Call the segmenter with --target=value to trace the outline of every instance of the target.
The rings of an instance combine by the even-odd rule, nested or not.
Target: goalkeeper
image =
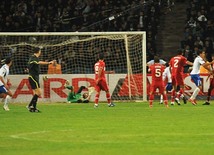
[[[68,104],[69,103],[89,103],[91,96],[92,92],[93,94],[94,88],[95,87],[90,87],[86,88],[85,86],[81,86],[77,92],[75,94],[74,90],[74,87],[70,85],[66,84],[65,85],[64,84],[65,88],[69,89],[70,91],[67,97]],[[83,89],[88,89],[88,92],[81,94],[83,93],[81,93]]]

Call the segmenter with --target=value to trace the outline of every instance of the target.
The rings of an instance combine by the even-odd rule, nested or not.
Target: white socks
[[[189,98],[194,99],[195,99],[198,94],[200,91],[201,90],[197,87],[194,91],[191,97]]]
[[[4,101],[4,105],[7,106],[8,106],[8,102],[10,101],[11,97],[8,95],[7,95]]]
[[[160,103],[163,103],[163,95],[160,95]]]

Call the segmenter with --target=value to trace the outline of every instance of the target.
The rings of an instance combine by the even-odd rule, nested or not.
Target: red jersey
[[[157,81],[158,82],[163,81],[163,80],[162,76],[165,68],[166,67],[158,63],[156,63],[154,64],[149,67],[151,72],[152,78],[152,83]]]
[[[95,74],[95,80],[97,80],[99,78],[103,80],[104,79],[106,79],[105,74],[105,62],[101,60],[100,59],[97,63],[96,62],[94,66]],[[99,72],[100,69],[101,71],[100,78],[98,74]]]
[[[178,74],[182,74],[183,72],[183,68],[186,64],[187,63],[187,59],[183,56],[182,55],[178,55],[172,58],[171,59],[169,65],[170,63],[172,76],[174,76]]]

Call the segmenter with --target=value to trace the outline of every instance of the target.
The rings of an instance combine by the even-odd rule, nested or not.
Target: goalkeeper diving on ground
[[[64,86],[66,88],[70,90],[69,94],[68,92],[67,101],[69,103],[89,103],[90,101],[91,96],[95,89],[94,87],[89,87],[81,86],[76,93],[74,90],[74,88],[71,84],[70,86],[70,82],[67,80]],[[85,89],[88,91],[82,94],[82,92]]]

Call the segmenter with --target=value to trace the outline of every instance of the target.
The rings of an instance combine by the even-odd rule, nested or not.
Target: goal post
[[[146,32],[137,32],[134,31],[130,32],[34,32],[30,33],[26,32],[20,32],[10,33],[8,32],[0,33],[0,39],[1,43],[0,48],[0,56],[1,60],[8,56],[12,56],[13,60],[13,64],[10,69],[10,74],[13,92],[21,92],[21,94],[17,93],[15,97],[18,98],[22,95],[30,95],[31,91],[28,91],[27,79],[27,64],[29,57],[32,53],[34,47],[40,47],[42,50],[42,54],[39,59],[45,61],[55,60],[61,66],[61,74],[55,73],[50,74],[48,66],[41,66],[40,73],[40,77],[44,76],[48,76],[47,81],[40,79],[40,83],[44,94],[41,100],[44,101],[48,100],[56,102],[66,100],[65,94],[68,94],[67,90],[63,90],[63,83],[67,80],[71,81],[71,84],[77,87],[76,89],[81,85],[89,86],[94,84],[94,65],[98,58],[99,53],[103,52],[105,55],[106,71],[115,71],[115,74],[106,74],[112,96],[112,100],[125,101],[147,101],[147,84],[146,61]],[[23,82],[23,77],[26,81],[26,82]],[[20,86],[22,81],[22,87]]]

